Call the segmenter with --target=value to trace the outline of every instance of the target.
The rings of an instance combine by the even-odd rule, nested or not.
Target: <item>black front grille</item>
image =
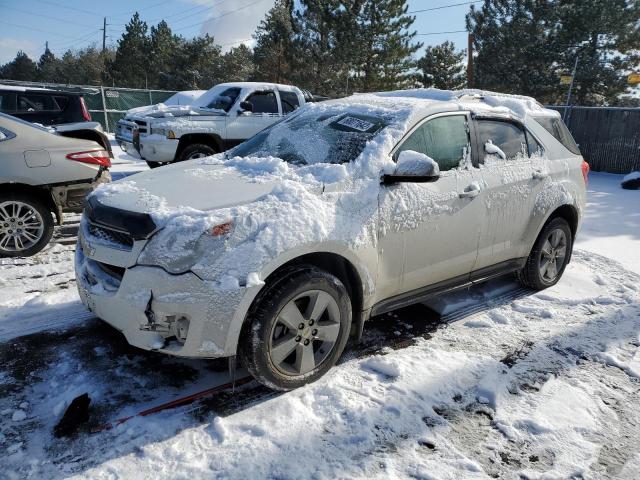
[[[147,133],[147,123],[143,121],[135,120],[135,123],[139,126],[138,129],[140,133]]]
[[[139,240],[148,238],[155,230],[156,226],[149,214],[145,213],[134,212],[104,205],[98,201],[96,197],[92,195],[89,199],[85,207],[85,214],[91,222],[111,231],[123,232],[127,232],[133,240]]]
[[[114,230],[90,223],[89,228],[89,233],[93,236],[101,240],[111,243],[113,243],[127,247],[129,250],[133,245],[134,241],[132,237],[127,233]]]
[[[118,279],[121,280],[124,275],[126,268],[122,267],[115,266],[100,262],[96,262],[100,269],[109,275]]]

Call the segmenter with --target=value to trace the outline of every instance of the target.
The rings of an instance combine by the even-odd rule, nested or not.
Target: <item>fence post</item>
[[[100,86],[102,102],[104,118],[105,120],[105,128],[106,132],[111,133],[109,125],[109,121],[106,106],[105,95],[103,86]]]
[[[152,105],[153,104],[152,91],[150,90],[148,91],[149,99],[149,105]]]

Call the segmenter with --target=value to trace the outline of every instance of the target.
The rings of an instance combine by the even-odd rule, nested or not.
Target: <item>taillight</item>
[[[111,160],[109,154],[106,150],[93,150],[91,151],[87,151],[71,153],[67,154],[66,157],[67,159],[85,163],[98,165],[107,167],[111,167]]]
[[[590,169],[589,164],[585,161],[583,159],[582,165],[581,167],[584,180],[586,187],[588,184],[588,176]]]
[[[93,119],[92,118],[87,108],[85,101],[83,97],[80,97],[80,101],[82,116],[85,121],[90,121]]]

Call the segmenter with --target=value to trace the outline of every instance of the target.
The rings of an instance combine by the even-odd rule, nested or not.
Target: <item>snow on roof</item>
[[[216,85],[216,87],[220,86],[229,87],[252,88],[276,88],[280,90],[287,91],[300,91],[299,88],[291,85],[263,82],[229,82]]]
[[[557,116],[557,112],[543,107],[538,101],[531,97],[519,95],[507,94],[475,89],[449,90],[443,90],[432,88],[420,88],[416,89],[374,93],[373,95],[384,98],[403,98],[422,101],[432,104],[436,102],[449,102],[454,103],[466,109],[476,112],[504,114],[511,114],[522,120],[529,114]]]

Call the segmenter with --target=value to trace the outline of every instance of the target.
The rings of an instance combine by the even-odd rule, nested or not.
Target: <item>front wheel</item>
[[[255,379],[270,388],[278,390],[290,390],[314,381],[322,376],[337,362],[346,344],[351,326],[352,313],[350,299],[345,287],[338,278],[313,266],[304,266],[269,286],[259,295],[243,334],[240,345],[240,356],[244,364]]]
[[[573,234],[565,218],[557,217],[550,220],[544,227],[538,237],[524,267],[518,274],[518,278],[523,285],[536,290],[541,290],[555,285],[560,279],[569,261],[573,246]]]
[[[210,146],[203,144],[194,144],[188,146],[181,152],[179,156],[178,161],[184,161],[207,157],[214,155],[218,153],[215,149]]]
[[[0,195],[0,257],[24,257],[34,255],[43,249],[48,243],[53,235],[54,223],[51,213],[45,205],[37,198],[21,194]]]

